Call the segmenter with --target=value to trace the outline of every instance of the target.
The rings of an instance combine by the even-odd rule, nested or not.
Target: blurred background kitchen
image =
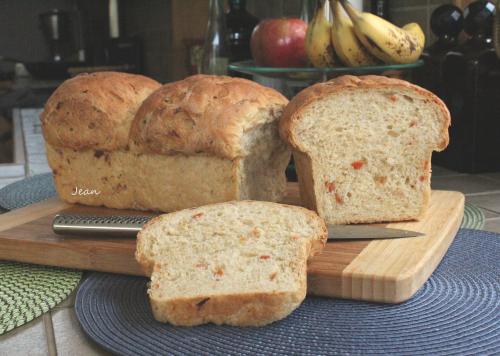
[[[0,5],[0,187],[29,175],[48,172],[38,116],[47,98],[64,79],[85,72],[112,70],[140,73],[165,83],[199,72],[224,73],[250,78],[282,90],[289,96],[313,82],[333,77],[336,73],[304,73],[289,71],[267,74],[251,60],[250,37],[255,25],[264,19],[288,17],[311,21],[314,14],[315,0],[46,0],[1,0]],[[426,49],[422,55],[423,63],[404,69],[383,69],[373,73],[402,77],[428,88],[444,99],[452,112],[451,143],[446,152],[434,155],[434,162],[456,173],[479,173],[500,171],[500,66],[498,56],[498,36],[494,36],[496,3],[492,1],[444,0],[359,0],[351,2],[359,9],[379,15],[399,26],[412,22],[418,23],[426,36]],[[228,64],[238,62],[243,70],[230,69]]]

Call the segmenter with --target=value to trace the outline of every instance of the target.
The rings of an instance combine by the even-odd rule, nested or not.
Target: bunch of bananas
[[[381,62],[389,64],[415,62],[420,56],[425,46],[425,36],[420,26],[416,23],[407,24],[401,28],[373,14],[358,11],[346,0],[318,0],[315,14],[308,27],[305,42],[306,51],[310,61],[313,66],[321,68],[334,66],[339,62],[347,66],[363,66],[374,65]],[[328,4],[331,9],[333,21],[329,22],[327,18]],[[348,15],[343,14],[342,7]]]

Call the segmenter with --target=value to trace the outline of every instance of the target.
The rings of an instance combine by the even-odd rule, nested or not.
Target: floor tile
[[[52,317],[50,311],[49,313],[45,313],[42,317],[45,329],[46,340],[47,344],[48,352],[48,356],[57,356],[57,350],[56,348],[54,332],[52,322]]]
[[[460,175],[461,174],[457,172],[440,166],[432,165],[432,175],[433,177],[442,176],[456,175]]]
[[[495,172],[497,173],[488,173],[480,174],[480,176],[486,177],[492,179],[499,181],[500,181],[500,172]]]
[[[466,201],[472,204],[477,206],[491,211],[500,214],[500,192],[498,193],[481,194],[475,195],[470,195],[466,197]]]
[[[500,213],[499,213],[482,208],[479,208],[483,213],[486,219],[495,218],[500,217]]]
[[[42,355],[44,356],[48,355],[48,350],[45,331],[45,327],[42,318],[40,317],[1,336],[0,337],[0,355],[19,356],[27,356],[25,355],[34,356]]]
[[[57,305],[56,306],[55,308],[70,308],[74,307],[76,296],[76,295],[78,288],[74,288],[76,289],[63,301]]]
[[[78,322],[73,308],[61,308],[52,310],[52,319],[56,343],[58,356],[81,356],[104,355],[110,355],[85,335]]]
[[[500,233],[500,218],[495,218],[493,219],[487,219],[485,225],[484,230],[489,231]]]
[[[456,176],[439,176],[435,177],[433,176],[431,181],[433,189],[452,190],[463,192],[465,194],[471,194],[492,191],[500,191],[500,181],[496,181],[475,175],[458,175]]]

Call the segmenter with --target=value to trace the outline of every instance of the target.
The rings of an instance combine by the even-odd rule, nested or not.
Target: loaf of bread
[[[424,213],[430,197],[431,155],[433,150],[441,151],[447,146],[450,115],[442,101],[430,92],[405,81],[378,76],[343,76],[325,83],[316,84],[302,91],[287,106],[280,124],[280,134],[292,146],[300,187],[301,198],[306,207],[314,210],[329,223],[344,224],[410,220],[419,218]]]
[[[148,222],[138,235],[136,257],[139,263],[152,278],[148,292],[154,317],[159,321],[178,325],[189,326],[210,323],[243,326],[261,326],[283,318],[297,308],[305,298],[307,285],[307,259],[320,251],[326,242],[327,232],[324,222],[315,213],[303,208],[267,202],[249,201],[241,201],[215,204],[162,215]]]
[[[49,163],[53,171],[58,194],[64,201],[89,205],[147,210],[171,211],[218,202],[247,199],[277,201],[283,196],[286,184],[285,171],[291,152],[278,135],[278,122],[287,100],[278,92],[244,79],[199,75],[162,86],[155,81],[142,76],[122,73],[104,72],[78,76],[63,83],[49,99],[41,116]]]

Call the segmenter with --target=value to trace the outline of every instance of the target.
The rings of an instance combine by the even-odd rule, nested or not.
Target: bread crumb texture
[[[401,80],[375,76],[356,77],[345,76],[325,83],[315,85],[304,90],[292,100],[286,109],[280,127],[282,137],[288,141],[294,149],[307,157],[299,159],[297,167],[301,192],[308,206],[315,209],[330,223],[353,223],[395,221],[416,219],[425,211],[430,195],[431,154],[433,150],[441,151],[448,143],[449,112],[440,99],[424,89]]]
[[[210,205],[163,215],[149,222],[138,235],[136,259],[151,274],[151,283],[148,291],[154,315],[157,320],[178,325],[197,325],[207,323],[253,326],[264,325],[285,317],[301,304],[306,294],[307,258],[320,251],[326,240],[326,228],[322,219],[307,209],[267,202],[241,201]]]

